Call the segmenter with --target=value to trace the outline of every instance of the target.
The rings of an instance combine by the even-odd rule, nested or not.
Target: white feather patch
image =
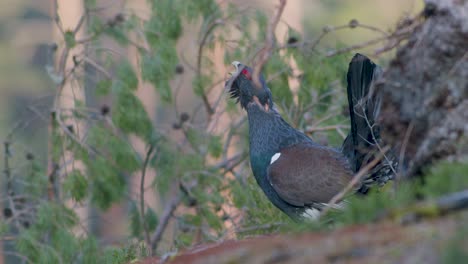
[[[314,221],[319,219],[320,215],[320,211],[314,208],[308,208],[302,213],[302,217],[303,217],[310,220],[314,220]]]
[[[274,154],[271,158],[270,165],[274,163],[274,162],[280,158],[281,154],[282,153],[278,153]]]
[[[317,209],[313,208],[308,208],[302,213],[302,217],[303,217],[309,220],[315,221],[319,219],[321,214],[321,211]],[[346,201],[341,201],[340,203],[332,205],[331,208],[335,210],[341,210],[345,209],[346,205]],[[324,203],[318,203],[317,206],[320,206],[324,208],[326,207],[330,207],[330,204]]]

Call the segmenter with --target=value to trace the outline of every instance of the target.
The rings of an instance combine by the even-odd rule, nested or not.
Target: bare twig
[[[392,162],[384,152],[374,132],[374,127],[372,127],[376,124],[371,124],[365,110],[363,106],[362,107],[361,111],[364,113],[364,118],[371,133],[372,139],[376,146],[380,152],[380,153],[384,153],[383,156],[388,165],[392,171],[394,175],[397,175],[397,168],[394,168],[393,164]],[[357,113],[356,113],[356,114],[360,115]]]
[[[358,184],[364,176],[366,176],[369,171],[376,165],[381,161],[385,154],[390,148],[389,147],[385,147],[373,160],[364,167],[359,170],[359,171],[348,184],[345,188],[333,197],[323,211],[322,210],[321,217],[322,217],[328,213],[330,209],[334,208],[334,207],[338,201],[342,200],[344,196]]]
[[[77,34],[83,25],[86,19],[86,14],[83,14],[80,18],[80,19],[73,31],[74,36],[76,34]]]
[[[339,125],[332,125],[319,127],[317,126],[311,126],[307,127],[305,132],[307,133],[311,133],[321,131],[335,130],[343,128],[349,129],[351,127],[348,125],[341,125],[337,124]]]
[[[380,32],[383,36],[364,42],[346,47],[345,48],[329,52],[326,56],[329,57],[335,56],[344,53],[357,49],[363,48],[369,46],[379,43],[383,41],[391,41],[384,47],[376,50],[375,55],[377,55],[389,50],[393,49],[395,47],[408,36],[408,34],[412,32],[419,24],[416,20],[411,20],[411,23],[396,29],[392,34],[388,34],[374,27],[365,25],[358,25],[358,26]],[[351,23],[347,26],[352,28]],[[332,30],[336,30],[334,27]],[[324,34],[329,32],[325,32]]]
[[[346,29],[350,29],[359,28],[370,30],[381,34],[388,37],[391,35],[379,28],[369,25],[363,24],[354,19],[348,23],[343,25],[335,26],[330,26],[330,25],[323,27],[322,32],[312,41],[307,41],[290,44],[284,45],[286,46],[279,47],[280,49],[296,47],[302,48],[306,48],[308,50],[314,50],[317,46],[328,34]]]
[[[326,54],[326,57],[330,57],[345,53],[350,52],[350,51],[366,47],[372,45],[373,45],[388,39],[390,37],[385,36],[377,38],[361,43],[349,46],[342,49],[337,50],[329,52],[330,53]]]
[[[207,29],[203,35],[198,48],[197,61],[196,74],[197,72],[197,78],[201,78],[202,73],[201,70],[202,66],[203,50],[210,35],[217,26],[225,23],[222,19],[217,19],[211,23],[207,28]],[[207,95],[205,91],[203,91],[202,95],[201,95],[205,109],[208,115],[208,117],[210,117],[214,114],[214,110],[209,101]]]
[[[395,183],[396,181],[395,187],[397,187],[401,176],[399,173],[401,173],[405,158],[406,149],[414,127],[414,122],[410,122],[406,131],[402,144],[399,155],[399,163],[398,173],[394,175],[396,176]]]
[[[57,115],[56,111],[52,111],[49,113],[48,130],[49,139],[48,142],[48,167],[47,171],[48,179],[48,198],[51,202],[57,196],[55,190],[55,181],[58,168],[57,162],[54,153],[54,147],[53,137],[55,137],[56,129],[56,115]],[[68,131],[68,129],[65,130]]]
[[[10,142],[9,141],[5,141],[4,144],[4,173],[5,175],[7,195],[13,195],[12,185],[11,170],[9,164],[9,159],[11,155],[10,144]]]
[[[151,244],[150,242],[152,252],[156,252],[156,250],[164,232],[168,224],[171,217],[181,201],[181,195],[180,191],[177,189],[173,191],[173,195],[172,197],[166,205],[157,227],[151,238]]]
[[[16,257],[22,260],[22,263],[33,263],[29,258],[19,253],[12,251],[3,250],[2,253],[3,254],[8,256],[8,255]]]
[[[322,33],[314,40],[310,46],[311,51],[312,50],[316,48],[316,47],[325,36],[331,32],[332,32],[344,29],[349,28],[349,26],[347,23],[346,25],[334,26],[326,26],[322,29]]]
[[[60,16],[58,14],[59,5],[58,4],[58,0],[53,0],[54,18],[55,23],[60,32],[63,34],[65,33],[63,29],[63,26],[61,22]]]
[[[235,131],[242,125],[246,122],[247,119],[244,115],[241,119],[229,127],[229,129],[227,133],[227,135],[223,148],[223,159],[227,159],[228,150],[229,148],[234,135],[235,135]]]
[[[223,169],[225,173],[226,172],[234,170],[233,169],[244,161],[246,157],[246,154],[242,152],[241,152],[228,159],[226,159],[215,165],[212,167],[219,169]]]
[[[284,10],[287,0],[279,0],[279,6],[277,12],[270,22],[267,32],[266,38],[265,45],[259,53],[258,59],[254,65],[253,81],[256,87],[261,87],[260,78],[260,74],[264,65],[270,57],[274,47],[275,43],[275,31],[281,16]]]
[[[281,222],[277,222],[275,223],[271,223],[262,225],[252,226],[244,228],[237,229],[235,232],[238,233],[246,233],[248,232],[269,229],[282,226],[286,224]]]
[[[150,237],[148,226],[148,224],[145,219],[145,203],[144,199],[145,189],[145,178],[148,165],[151,157],[154,150],[154,146],[155,145],[151,144],[148,149],[143,165],[141,174],[140,187],[140,216],[145,234],[145,240],[149,246],[151,242]]]
[[[107,71],[104,67],[100,65],[95,61],[87,56],[83,56],[82,60],[92,66],[97,70],[106,76],[106,78],[111,79],[112,79],[112,76],[109,71]]]
[[[467,189],[452,193],[434,199],[430,199],[407,206],[396,208],[391,210],[385,211],[378,216],[376,220],[389,219],[405,224],[418,221],[424,218],[433,218],[438,216],[445,215],[467,209],[468,207],[468,189]]]

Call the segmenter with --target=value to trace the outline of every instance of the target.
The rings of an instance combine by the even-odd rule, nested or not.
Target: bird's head
[[[256,85],[253,79],[254,72],[252,68],[242,64],[237,61],[232,62],[232,64],[235,68],[235,72],[231,72],[231,77],[226,83],[226,87],[229,91],[231,98],[237,99],[237,103],[238,101],[244,109],[248,109],[248,107],[256,105],[261,109],[268,112],[272,109],[273,105],[271,92],[267,86],[265,80],[262,75],[259,76],[260,88]]]

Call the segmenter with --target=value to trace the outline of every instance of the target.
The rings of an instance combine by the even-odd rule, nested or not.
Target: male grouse
[[[236,98],[242,107],[247,111],[249,127],[250,161],[253,173],[257,182],[272,203],[293,219],[299,220],[305,217],[316,218],[329,201],[349,183],[355,173],[372,159],[372,152],[376,152],[376,146],[380,141],[378,127],[375,120],[379,112],[380,102],[380,97],[373,93],[371,87],[372,82],[380,75],[381,69],[366,57],[360,54],[356,54],[350,63],[347,75],[347,90],[351,121],[351,131],[343,143],[341,149],[337,149],[319,145],[304,134],[290,126],[280,115],[273,104],[271,92],[262,75],[259,79],[262,87],[256,87],[252,79],[253,72],[251,68],[236,61],[232,63],[236,69],[232,76],[226,83],[232,98]],[[376,182],[381,185],[392,178],[396,164],[396,159],[391,156],[374,167],[363,182],[359,192],[366,193],[368,184]]]

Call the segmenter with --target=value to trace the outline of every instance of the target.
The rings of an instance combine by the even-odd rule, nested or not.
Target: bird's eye
[[[251,74],[247,69],[243,69],[241,73],[248,79],[251,80]]]

